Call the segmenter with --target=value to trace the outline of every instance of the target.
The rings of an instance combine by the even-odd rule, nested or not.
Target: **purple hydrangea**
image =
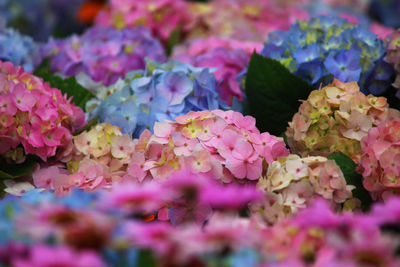
[[[52,71],[68,77],[77,75],[82,72],[89,76],[94,82],[101,82],[106,85],[110,85],[116,82],[119,78],[123,78],[129,71],[141,69],[145,69],[145,57],[158,61],[165,62],[166,58],[163,48],[160,42],[152,36],[150,31],[146,28],[127,29],[119,30],[110,27],[96,26],[89,29],[81,36],[74,35],[66,39],[61,40],[51,39],[43,48],[43,57],[49,57]]]

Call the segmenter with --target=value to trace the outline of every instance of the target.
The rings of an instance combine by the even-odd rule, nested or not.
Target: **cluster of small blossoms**
[[[363,93],[367,94],[371,93],[375,95],[382,94],[390,85],[393,72],[392,66],[384,61],[385,51],[383,41],[377,39],[377,37],[367,29],[362,26],[357,26],[350,23],[345,19],[332,16],[319,16],[307,21],[299,21],[291,26],[290,31],[277,31],[270,34],[268,41],[261,53],[263,56],[276,59],[291,71],[311,84],[316,87],[322,82],[331,82],[331,75],[344,82],[348,82],[355,81],[359,83]]]
[[[322,88],[311,92],[307,100],[301,104],[298,113],[295,114],[287,129],[286,134],[291,151],[303,156],[312,155],[319,155],[326,156],[331,153],[338,151],[342,152],[355,160],[361,151],[360,140],[367,135],[369,129],[376,126],[381,122],[390,118],[399,116],[397,111],[389,108],[386,98],[382,97],[376,97],[372,95],[365,96],[360,90],[356,82],[343,83],[335,79],[333,83]]]
[[[8,61],[12,63],[16,66],[21,66],[26,70],[24,71],[32,72],[39,62],[39,48],[37,44],[28,36],[22,35],[18,31],[11,29],[0,29],[0,59],[3,61]]]
[[[127,172],[134,178],[142,181],[146,176],[150,176],[156,180],[166,180],[174,172],[181,169],[188,169],[194,173],[208,173],[226,183],[232,182],[233,178],[255,180],[259,179],[263,172],[263,162],[270,164],[278,158],[289,154],[282,139],[271,135],[266,132],[261,134],[255,126],[255,119],[250,116],[244,116],[240,112],[215,110],[192,112],[175,118],[176,121],[156,122],[154,126],[154,132],[152,136],[147,130],[142,134],[135,151],[141,153],[129,168],[136,171]]]
[[[153,37],[148,29],[144,28],[129,29],[117,30],[110,27],[96,26],[89,29],[80,36],[74,35],[68,38],[61,40],[50,39],[48,43],[42,47],[42,51],[43,57],[49,57],[52,71],[60,73],[64,76],[74,76],[82,72],[89,76],[94,82],[101,82],[106,85],[110,85],[116,82],[120,78],[124,78],[127,72],[134,70],[145,68],[145,57],[163,62],[166,58],[161,43]]]
[[[386,61],[393,65],[397,75],[394,83],[393,86],[397,88],[400,88],[400,29],[394,33],[390,36],[387,42],[387,54],[385,58]],[[396,97],[400,98],[400,93],[398,93]]]
[[[400,119],[397,118],[392,120],[384,121],[376,127],[369,130],[368,135],[361,140],[361,145],[362,153],[359,161],[358,170],[363,176],[363,185],[371,194],[374,199],[381,200],[385,200],[391,195],[400,193]]]
[[[282,157],[270,164],[266,177],[262,177],[258,182],[257,186],[261,191],[265,192],[265,200],[264,202],[253,205],[252,209],[256,212],[260,212],[267,222],[272,224],[282,218],[293,214],[307,207],[316,199],[321,197],[328,200],[336,207],[353,197],[351,191],[355,187],[350,185],[346,185],[346,181],[342,172],[335,162],[324,157],[309,157],[301,158],[296,155],[290,155],[287,157]]]
[[[85,131],[73,137],[73,142],[57,155],[62,162],[66,162],[69,172],[62,168],[64,166],[52,166],[43,168],[34,172],[33,176],[33,180],[36,187],[55,191],[57,195],[64,195],[70,193],[73,188],[79,188],[88,191],[95,190],[101,188],[110,188],[116,182],[120,181],[125,174],[128,165],[132,160],[135,144],[128,134],[123,135],[118,127],[107,124],[98,124],[88,131]]]
[[[145,26],[151,29],[152,33],[158,38],[164,42],[166,42],[174,30],[179,30],[183,33],[187,32],[191,27],[192,22],[190,14],[188,12],[188,4],[183,0],[129,0],[125,1],[121,0],[111,0],[110,5],[108,9],[100,12],[96,19],[96,24],[115,27],[117,29],[132,28],[136,28],[139,26]]]
[[[101,122],[107,122],[120,127],[123,133],[133,134],[134,137],[138,137],[142,133],[144,129],[152,130],[155,122],[165,120],[172,120],[177,116],[185,114],[190,111],[210,110],[220,108],[227,109],[228,107],[221,99],[218,93],[218,86],[214,75],[209,68],[196,68],[190,65],[175,61],[171,61],[165,64],[147,60],[146,65],[146,70],[142,71],[136,71],[128,73],[124,81],[120,80],[115,84],[104,90],[97,90],[98,100],[93,100],[87,103],[90,111],[90,117],[98,117]]]
[[[71,103],[71,99],[68,100],[66,95],[62,95],[61,91],[51,87],[40,78],[36,77],[32,74],[24,71],[22,67],[15,68],[11,62],[0,62],[0,142],[0,154],[4,157],[15,162],[20,162],[24,161],[26,155],[30,154],[38,156],[44,161],[56,154],[57,149],[68,145],[71,141],[73,132],[86,124],[84,114],[82,110]]]
[[[299,19],[304,19],[308,18],[307,12],[297,7],[279,0],[267,1],[250,0],[246,1],[230,0],[219,0],[217,1],[211,1],[207,3],[193,3],[190,8],[195,25],[194,30],[189,34],[189,38],[214,36],[221,37],[228,37],[240,40],[246,40],[251,41],[264,42],[270,32],[277,30],[285,30],[289,29],[290,25]]]
[[[174,49],[173,57],[183,62],[189,63],[197,67],[214,67],[217,69],[215,73],[217,81],[220,85],[219,90],[219,94],[224,101],[230,106],[235,98],[240,101],[243,101],[243,94],[237,80],[236,80],[239,73],[247,67],[251,54],[255,51],[261,51],[263,45],[261,44],[250,42],[242,42],[227,38],[210,37],[206,39],[197,39],[186,45],[179,46]]]

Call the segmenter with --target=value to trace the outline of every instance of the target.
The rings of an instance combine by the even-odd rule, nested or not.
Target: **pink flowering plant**
[[[333,83],[317,90],[312,91],[306,101],[302,101],[298,111],[294,116],[287,129],[286,134],[291,151],[303,155],[327,155],[333,152],[339,151],[354,159],[358,157],[361,151],[360,140],[368,134],[368,130],[389,118],[398,116],[398,111],[389,108],[386,98],[371,95],[365,96],[360,90],[356,82],[343,83],[335,79]]]
[[[183,33],[187,32],[191,27],[191,16],[188,11],[188,4],[183,0],[140,0],[130,1],[112,0],[108,10],[101,11],[96,20],[97,25],[111,26],[117,29],[132,28],[136,28],[139,26],[145,26],[151,29],[153,34],[164,42],[166,42],[174,30],[179,30]]]
[[[400,127],[400,118],[395,119],[383,122],[376,127],[369,130],[368,135],[361,140],[361,146],[362,152],[359,160],[358,171],[362,174],[364,187],[370,192],[374,200],[387,200],[390,196],[399,194],[400,190]]]
[[[10,62],[0,62],[0,102],[1,117],[0,122],[0,155],[11,162],[20,163],[24,161],[27,155],[34,155],[39,157],[44,161],[56,155],[58,149],[68,146],[72,139],[72,134],[78,129],[85,125],[85,119],[83,111],[72,103],[70,99],[59,90],[55,88],[51,88],[49,84],[20,67],[14,67]]]
[[[269,33],[275,30],[285,30],[289,29],[290,25],[299,19],[304,19],[308,18],[308,13],[297,6],[291,5],[279,0],[267,1],[263,1],[251,0],[247,1],[229,0],[220,0],[207,3],[192,3],[190,10],[194,17],[194,22],[196,26],[190,33],[188,38],[215,36],[220,37],[228,37],[240,40],[244,40],[261,42],[265,41]]]
[[[241,179],[258,180],[265,170],[263,162],[270,164],[274,160],[289,153],[285,146],[283,139],[273,136],[266,132],[261,134],[255,126],[255,119],[250,116],[243,116],[240,112],[215,110],[211,111],[188,112],[188,114],[176,117],[175,121],[155,122],[153,136],[146,130],[141,136],[135,150],[138,155],[138,160],[133,161],[128,170],[128,174],[140,181],[149,176],[156,180],[166,180],[173,172],[185,168],[194,173],[212,173],[216,178],[228,183],[235,179]],[[136,171],[129,172],[132,167]]]

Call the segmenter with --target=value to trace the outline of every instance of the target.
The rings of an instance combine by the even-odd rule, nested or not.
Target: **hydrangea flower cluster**
[[[387,42],[387,48],[386,46],[387,52],[387,56],[386,54],[385,60],[391,64],[392,64],[397,74],[396,79],[393,85],[397,88],[400,88],[400,30],[398,30],[390,36]],[[400,98],[400,93],[398,93],[396,97]]]
[[[1,113],[0,122],[1,126],[0,149],[0,154],[5,157],[15,162],[22,162],[27,154],[32,154],[38,156],[44,161],[56,154],[57,149],[68,145],[72,138],[72,133],[77,129],[81,128],[86,123],[84,114],[82,110],[71,103],[71,99],[68,100],[66,95],[62,95],[61,91],[51,87],[40,78],[36,77],[30,73],[25,71],[22,67],[15,68],[11,62],[0,62],[0,84],[2,84],[0,94],[0,109]]]
[[[56,30],[57,30],[66,34],[79,31],[82,29],[82,25],[77,21],[77,13],[80,5],[87,0],[73,0],[69,1],[63,0],[2,0],[0,3],[0,26],[2,23],[10,27],[15,28],[19,30],[23,33],[34,37],[35,40],[40,41],[47,41],[50,35],[54,34]]]
[[[32,72],[39,62],[39,48],[37,44],[29,37],[21,34],[17,31],[12,29],[0,29],[0,59],[3,61],[8,61],[12,63],[16,66],[22,66],[27,72]]]
[[[319,16],[307,21],[300,21],[291,26],[290,30],[285,32],[281,31],[277,31],[270,34],[268,41],[261,53],[263,56],[275,59],[280,62],[291,71],[311,84],[316,87],[322,82],[331,82],[332,76],[344,82],[348,82],[355,81],[359,83],[363,93],[367,94],[371,93],[375,95],[382,94],[390,85],[391,76],[393,75],[393,69],[388,63],[384,62],[385,51],[383,42],[377,39],[375,35],[362,26],[356,26],[339,17],[327,16]]]
[[[136,28],[139,26],[145,26],[151,29],[154,35],[164,42],[166,42],[174,30],[180,29],[183,33],[188,31],[191,27],[191,17],[188,11],[188,4],[183,0],[130,0],[126,1],[116,0],[111,0],[109,9],[100,12],[96,20],[96,24],[108,26],[112,26],[118,29],[131,28]]]
[[[96,26],[89,29],[80,36],[74,35],[66,39],[60,40],[51,39],[42,49],[44,57],[50,57],[51,68],[53,72],[58,72],[65,76],[74,76],[82,72],[89,76],[94,82],[101,82],[106,85],[110,85],[116,82],[120,78],[124,78],[127,72],[134,70],[145,68],[145,57],[162,62],[166,60],[165,54],[160,42],[152,36],[149,30],[145,28],[129,29],[117,30],[110,27]]]
[[[374,199],[383,200],[388,199],[391,195],[400,193],[400,131],[400,119],[398,118],[393,120],[385,121],[380,124],[376,127],[369,130],[368,135],[361,140],[362,153],[359,162],[358,170],[363,176],[363,185],[371,194]]]
[[[339,205],[352,198],[352,190],[355,186],[346,185],[346,181],[340,168],[335,162],[324,157],[309,157],[301,158],[296,155],[288,155],[290,156],[280,158],[269,166],[267,176],[261,178],[258,182],[257,186],[261,191],[265,192],[265,202],[256,204],[252,207],[255,212],[260,212],[267,222],[272,224],[286,216],[291,215],[309,206],[312,201],[320,197],[331,201],[334,207],[339,207]]]
[[[191,12],[193,15],[196,26],[189,36],[190,39],[198,37],[213,36],[224,37],[228,37],[239,40],[246,40],[251,41],[264,42],[270,32],[277,30],[285,30],[289,29],[290,25],[299,19],[304,19],[308,18],[307,12],[299,8],[279,0],[267,1],[247,0],[249,1],[229,0],[219,0],[206,3],[193,3],[191,6]]]
[[[241,71],[247,67],[252,52],[256,50],[259,51],[262,49],[262,45],[257,43],[236,41],[232,39],[211,37],[207,39],[198,39],[185,46],[177,47],[174,51],[173,57],[183,62],[189,63],[197,67],[213,67],[217,68],[215,75],[217,80],[220,85],[219,90],[219,94],[224,101],[230,105],[232,105],[234,99],[241,101],[244,99],[242,91],[236,78]]]
[[[126,173],[127,166],[131,163],[135,144],[129,135],[123,135],[118,127],[107,124],[98,124],[88,131],[85,131],[73,137],[73,142],[58,154],[58,156],[62,162],[66,162],[69,172],[64,169],[63,166],[53,166],[45,167],[34,172],[33,176],[33,180],[36,187],[55,191],[57,195],[65,195],[70,193],[74,187],[90,191],[102,188],[111,188],[112,184],[121,180]]]
[[[365,96],[360,90],[356,82],[343,83],[335,79],[333,83],[322,88],[311,92],[307,100],[300,105],[298,113],[295,114],[287,129],[286,134],[291,151],[305,156],[310,155],[320,155],[325,156],[333,152],[339,151],[342,152],[355,160],[361,151],[360,140],[367,135],[369,129],[390,118],[399,116],[397,111],[388,107],[386,98],[382,97],[376,97],[372,95]]]
[[[215,110],[192,112],[175,118],[175,121],[155,122],[154,131],[152,137],[147,130],[142,134],[136,149],[142,155],[128,168],[136,168],[128,174],[140,181],[149,175],[156,180],[166,180],[175,171],[181,169],[187,169],[194,173],[209,173],[216,178],[227,183],[232,182],[233,178],[255,180],[259,179],[263,172],[263,162],[270,164],[279,157],[288,155],[289,151],[286,148],[282,138],[275,137],[266,132],[261,134],[255,126],[255,119],[250,116],[244,116],[240,112]]]
[[[123,133],[133,134],[134,137],[138,137],[142,133],[144,129],[148,129],[152,130],[155,122],[165,120],[172,120],[177,116],[185,114],[190,111],[209,110],[228,107],[220,98],[218,94],[218,86],[214,75],[209,68],[196,68],[190,65],[174,61],[163,64],[148,60],[146,64],[146,70],[129,73],[124,81],[120,81],[105,90],[98,90],[98,98],[104,101],[94,100],[88,104],[91,110],[91,116],[99,118],[101,122],[107,122],[120,127]]]

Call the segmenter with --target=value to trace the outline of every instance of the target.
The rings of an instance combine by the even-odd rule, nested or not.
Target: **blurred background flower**
[[[11,29],[0,29],[0,60],[12,62],[16,66],[22,66],[25,70],[31,73],[40,62],[39,51],[39,45],[35,43],[31,37],[21,34],[17,30]]]

